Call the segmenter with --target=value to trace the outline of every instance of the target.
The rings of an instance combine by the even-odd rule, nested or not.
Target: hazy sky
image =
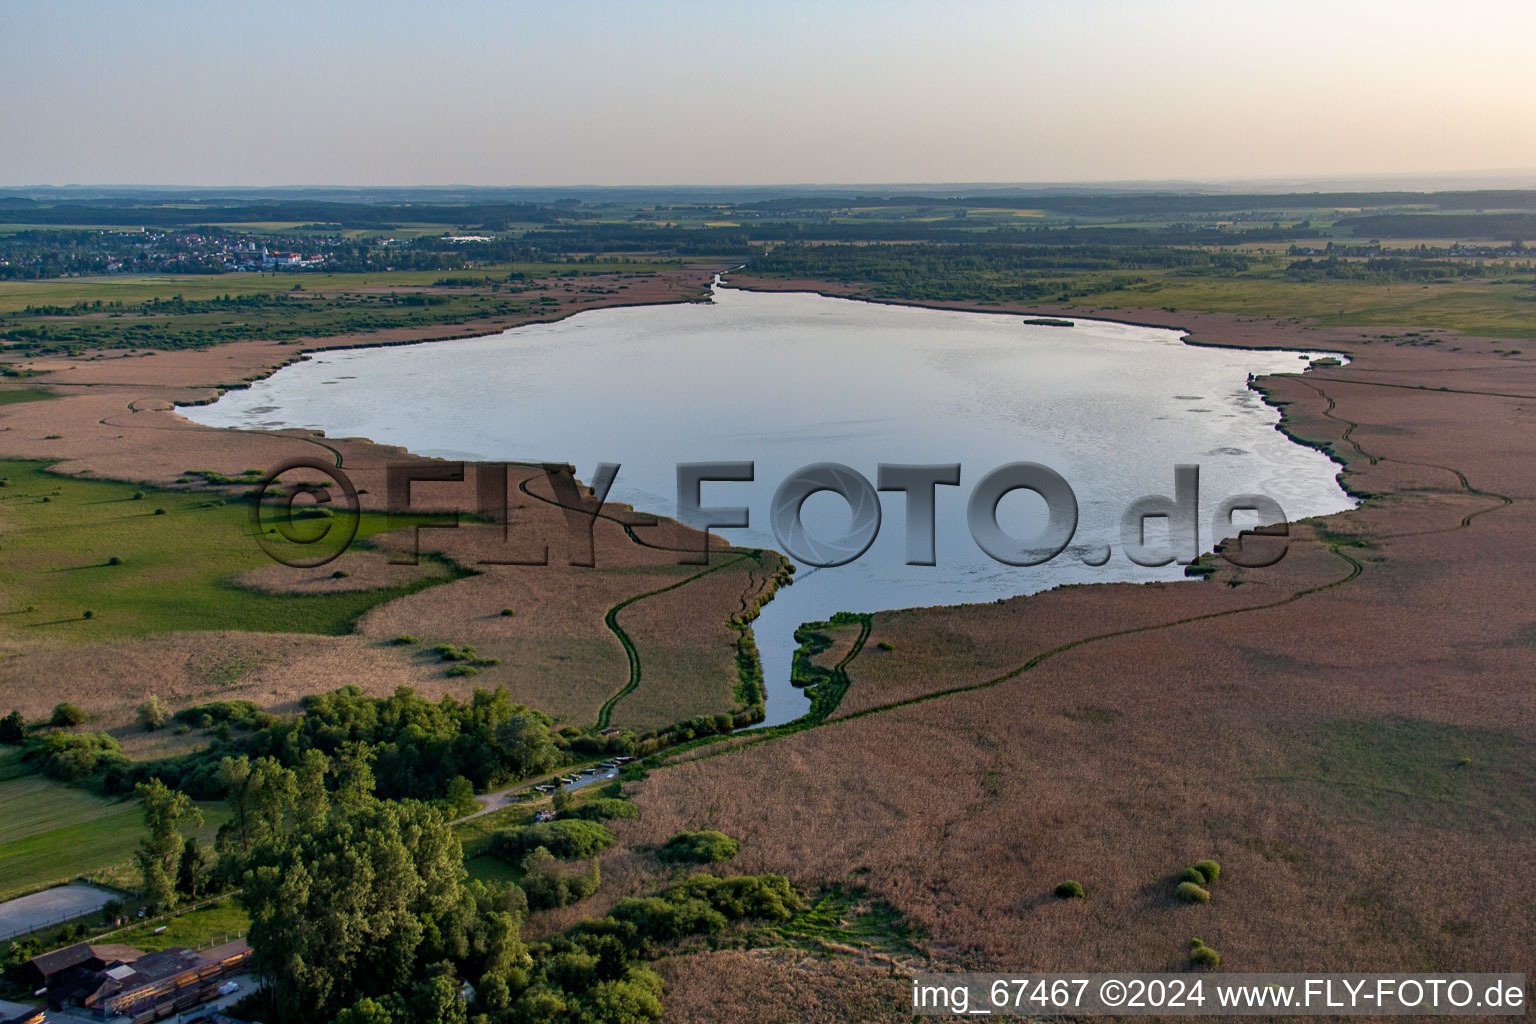
[[[1536,168],[1536,4],[1528,0],[1272,0],[1093,0],[989,2],[550,2],[92,2],[0,0],[0,185],[87,183],[262,184],[705,184],[1193,179]]]

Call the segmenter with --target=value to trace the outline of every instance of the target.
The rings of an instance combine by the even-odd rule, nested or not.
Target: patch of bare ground
[[[354,547],[326,565],[316,568],[296,568],[274,563],[236,574],[229,580],[233,585],[261,593],[295,595],[356,592],[404,586],[437,574],[431,562],[408,565],[392,564],[384,553]]]
[[[1356,359],[1350,366],[1260,382],[1284,410],[1286,430],[1342,459],[1349,486],[1376,497],[1359,510],[1293,526],[1289,555],[1271,569],[1221,568],[1210,582],[1065,589],[997,604],[882,614],[858,659],[840,721],[654,772],[640,785],[633,842],[656,842],[683,828],[718,827],[743,841],[732,870],[785,872],[810,887],[857,877],[919,930],[931,956],[992,970],[1184,969],[1189,938],[1200,935],[1232,970],[1466,970],[1536,961],[1536,879],[1526,867],[1536,855],[1536,553],[1529,541],[1536,514],[1527,455],[1536,445],[1536,365],[1526,359],[1489,360],[1495,342],[1456,336],[1457,351],[1366,344],[1360,334],[1180,313],[1202,342],[1340,348]],[[1224,865],[1208,905],[1184,905],[1171,897],[1177,872],[1206,855]],[[1056,900],[1052,887],[1068,877],[1084,883],[1087,900]],[[675,999],[702,999],[708,983],[679,977]],[[883,638],[896,649],[873,658]]]
[[[841,1024],[846,1021],[894,1022],[910,1020],[908,979],[892,975],[886,966],[851,959],[820,956],[784,949],[728,950],[669,957],[658,965],[666,984],[666,1020],[678,1024],[730,1021],[739,1024]]]

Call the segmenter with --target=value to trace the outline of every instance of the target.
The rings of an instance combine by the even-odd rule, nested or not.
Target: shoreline
[[[960,608],[1002,600],[1010,600],[1032,597],[1063,586],[1111,586],[1119,584],[1141,585],[1138,581],[1109,579],[1105,580],[1055,584],[1040,590],[1013,591],[1000,598],[988,596],[973,596],[951,603],[872,608],[858,607],[858,612],[868,615],[909,611]],[[1283,405],[1270,400],[1268,395],[1251,375],[1246,385],[1274,410],[1273,426],[1285,434],[1288,442],[1321,451],[1334,463],[1333,479],[1339,483],[1344,496],[1357,505],[1359,496],[1350,493],[1342,480],[1343,462],[1327,449],[1307,444],[1285,427],[1285,411]],[[1296,343],[1259,346],[1208,344],[1201,347],[1220,348],[1236,351],[1251,348],[1257,350],[1281,350],[1317,356],[1317,350],[1308,348],[1304,352]],[[1123,319],[1074,315],[1075,320],[1149,327],[1158,330],[1171,330],[1164,325],[1140,324]],[[877,305],[897,305],[909,308],[929,308],[948,312],[948,307],[934,306],[912,303],[886,303],[837,295],[825,297],[845,301],[862,301]],[[1205,536],[1203,540],[1202,558],[1208,558],[1218,552],[1231,538]],[[780,698],[798,705],[806,704],[796,717],[809,713],[809,706],[802,694],[791,694]],[[751,292],[751,288],[741,288],[720,276],[715,283],[718,287],[732,291]],[[1019,315],[1013,311],[985,310],[954,310],[960,312],[990,313],[1013,317]],[[789,684],[783,680],[767,680],[772,691],[778,695]],[[1181,578],[1160,581],[1165,584],[1174,583],[1197,582],[1200,577],[1186,575]],[[485,338],[500,338],[505,332],[499,331],[490,334],[470,336]],[[1184,336],[1179,339],[1182,343],[1189,343],[1187,329],[1180,331]],[[801,289],[795,290],[804,294],[822,294]],[[383,347],[363,344],[356,348]],[[641,510],[658,516],[664,513]],[[791,623],[791,630],[800,624]],[[1354,511],[1350,507],[1340,512]],[[243,429],[231,427],[215,429]]]

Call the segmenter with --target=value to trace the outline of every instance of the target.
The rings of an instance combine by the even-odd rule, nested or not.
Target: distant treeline
[[[1302,259],[1291,262],[1285,271],[1288,278],[1304,281],[1331,280],[1349,280],[1381,283],[1450,281],[1455,279],[1513,276],[1520,268],[1477,260],[1426,259],[1409,256],[1383,256],[1360,260],[1348,260],[1330,256],[1322,259]]]
[[[1248,268],[1252,260],[1244,254],[1157,246],[903,245],[824,246],[783,245],[751,261],[752,273],[793,278],[811,278],[868,284],[876,297],[912,299],[1035,301],[1085,295],[1122,288],[1137,281],[1136,270],[1173,270],[1193,274],[1231,275]],[[1105,273],[1094,277],[1080,276],[1094,271]]]
[[[746,255],[756,243],[808,242],[924,242],[950,244],[1031,245],[1127,245],[1236,245],[1248,242],[1276,242],[1320,237],[1320,232],[1310,227],[1225,229],[1180,225],[1163,228],[1140,228],[1109,226],[1021,227],[991,228],[965,226],[963,219],[934,222],[892,221],[759,222],[737,227],[661,227],[642,224],[580,224],[526,232],[523,241],[548,252],[590,253],[662,251],[680,255]]]
[[[1521,240],[1536,237],[1536,214],[1518,213],[1479,213],[1475,214],[1386,214],[1349,218],[1337,222],[1338,226],[1349,228],[1356,238],[1396,239],[1407,238]]]
[[[1489,209],[1536,210],[1536,190],[1483,190],[1477,191],[1409,192],[1354,192],[1227,194],[1071,194],[930,196],[913,194],[842,196],[793,196],[743,204],[743,209],[779,212],[874,207],[942,206],[965,207],[985,206],[1001,209],[1036,209],[1083,217],[1150,217],[1254,211],[1310,210],[1333,207],[1348,209],[1380,207],[1431,206],[1441,210],[1474,211]]]

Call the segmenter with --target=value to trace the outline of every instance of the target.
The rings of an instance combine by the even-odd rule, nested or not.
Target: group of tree
[[[600,878],[595,861],[581,869],[569,870],[541,843],[523,857],[530,892],[511,884],[487,884],[467,879],[459,844],[440,809],[416,800],[380,800],[371,790],[371,774],[358,746],[341,762],[312,752],[297,770],[269,758],[222,763],[232,815],[218,836],[221,859],[239,867],[243,903],[252,916],[250,934],[268,1019],[281,1022],[334,1021],[338,1024],[407,1024],[423,1020],[488,1024],[632,1024],[661,1017],[661,980],[645,965],[666,945],[689,936],[714,934],[745,918],[783,921],[801,905],[789,882],[776,876],[725,878],[696,875],[653,897],[621,901],[612,914],[529,946],[519,936],[534,893],[539,907],[570,903],[572,893],[590,894]],[[553,841],[564,850],[584,857],[602,846],[606,830],[594,822],[570,818],[550,823],[561,827],[520,837]],[[178,795],[152,786],[145,796],[173,822]],[[165,855],[172,841],[154,830],[144,859]]]
[[[202,892],[208,859],[195,834],[203,823],[202,813],[185,794],[171,790],[157,779],[138,786],[147,835],[140,845],[135,858],[141,873],[144,897],[154,908],[171,909],[184,897],[195,899]]]
[[[222,800],[230,786],[222,764],[229,757],[266,758],[289,769],[298,769],[312,750],[331,760],[349,749],[363,751],[372,767],[379,795],[386,798],[442,799],[455,784],[461,805],[465,784],[473,791],[495,788],[553,769],[569,759],[574,742],[588,739],[576,731],[554,731],[550,717],[512,701],[505,689],[477,690],[467,702],[448,695],[435,704],[404,687],[388,698],[374,698],[351,685],[335,692],[304,698],[301,715],[281,719],[243,701],[224,701],[183,709],[173,716],[181,724],[210,730],[213,740],[207,748],[170,758],[136,763],[123,754],[116,739],[103,733],[31,730],[16,712],[0,721],[0,742],[22,743],[24,761],[48,776],[113,795],[132,793],[137,784],[155,779],[198,800]],[[139,719],[145,729],[166,723],[165,706],[152,699],[140,707]],[[633,744],[632,734],[581,744],[598,750]],[[63,721],[76,725],[85,718],[70,707]]]

